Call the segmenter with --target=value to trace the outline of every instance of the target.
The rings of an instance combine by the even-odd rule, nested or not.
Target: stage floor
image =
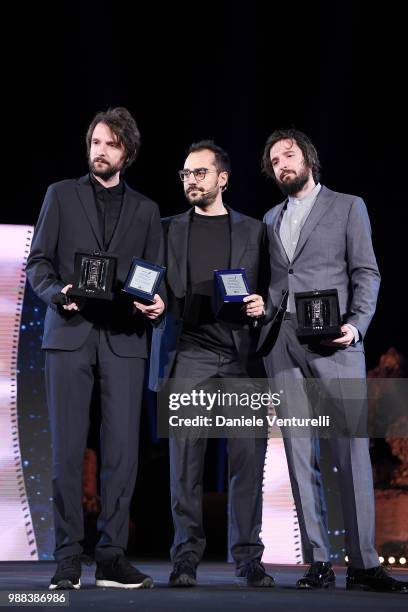
[[[116,612],[122,610],[134,608],[140,612],[149,611],[182,610],[187,612],[198,610],[232,610],[236,611],[249,609],[292,612],[298,610],[304,612],[354,612],[366,610],[371,612],[408,610],[408,595],[361,592],[349,592],[345,590],[345,567],[335,568],[337,576],[337,588],[332,590],[305,592],[296,590],[294,586],[296,581],[304,572],[304,566],[285,566],[267,565],[268,572],[274,576],[278,587],[271,589],[257,589],[244,587],[234,575],[233,566],[225,563],[203,563],[199,566],[198,575],[199,586],[187,589],[167,588],[167,582],[171,567],[170,563],[163,561],[135,561],[133,563],[143,571],[151,575],[155,582],[155,588],[148,590],[133,590],[97,588],[94,584],[95,565],[83,566],[81,591],[69,591],[70,601],[69,610],[81,611],[88,610]],[[0,591],[22,591],[47,589],[50,578],[54,571],[55,564],[51,562],[0,562]],[[392,575],[408,582],[408,570],[393,570]],[[68,609],[62,607],[53,607],[48,609]]]

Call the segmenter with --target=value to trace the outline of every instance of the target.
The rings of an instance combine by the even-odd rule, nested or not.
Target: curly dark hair
[[[86,136],[87,153],[89,158],[92,135],[95,128],[98,123],[105,123],[118,138],[119,143],[123,145],[125,152],[125,159],[122,170],[123,171],[129,167],[135,160],[139,151],[141,143],[141,136],[135,120],[127,109],[123,107],[117,107],[115,108],[110,108],[106,111],[102,111],[97,113],[89,125]]]
[[[279,129],[274,131],[268,138],[265,145],[262,160],[262,169],[265,174],[275,180],[275,176],[270,159],[270,149],[278,142],[285,139],[288,139],[296,142],[303,154],[304,162],[312,171],[313,178],[316,183],[319,182],[320,176],[320,169],[321,167],[317,151],[309,137],[304,133],[299,130],[292,128],[288,129]]]
[[[231,172],[231,165],[229,155],[211,139],[207,139],[191,144],[187,151],[187,156],[191,153],[200,151],[205,150],[209,150],[213,152],[215,159],[215,165],[219,172],[227,172],[230,176]]]

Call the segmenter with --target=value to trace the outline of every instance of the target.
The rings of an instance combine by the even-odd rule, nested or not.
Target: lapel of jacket
[[[237,268],[240,266],[240,262],[244,254],[249,237],[249,233],[245,223],[244,217],[238,212],[226,206],[230,215],[231,235],[231,253],[230,262],[231,268]]]
[[[168,271],[168,279],[175,295],[180,298],[185,296],[187,289],[187,269],[188,243],[190,222],[193,209],[185,213],[178,216],[171,220],[168,232],[168,255],[167,259]]]
[[[276,211],[275,216],[272,222],[272,231],[280,251],[282,257],[285,262],[289,264],[289,259],[286,252],[280,237],[280,225],[279,223],[281,219],[282,211],[288,201],[286,200],[280,204],[276,206]]]
[[[186,294],[187,286],[187,269],[188,247],[189,228],[193,209],[171,220],[168,235],[168,278],[177,297],[182,297]],[[228,207],[226,207],[229,211],[231,227],[231,255],[230,259],[232,268],[239,267],[242,258],[244,254],[249,237],[249,235],[242,215]]]
[[[292,262],[298,257],[315,227],[323,215],[328,211],[330,206],[335,202],[335,195],[326,188],[323,185],[312,208],[301,231]]]
[[[126,183],[124,183],[124,192],[122,205],[120,215],[109,246],[108,251],[114,253],[115,249],[131,226],[134,215],[139,205],[135,192],[132,191]]]
[[[88,174],[78,179],[77,188],[77,192],[85,212],[90,224],[99,248],[101,250],[103,250],[103,242],[96,208],[94,192]]]

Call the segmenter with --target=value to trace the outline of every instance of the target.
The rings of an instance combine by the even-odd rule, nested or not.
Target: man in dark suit
[[[271,276],[267,305],[266,321],[261,331],[260,343],[268,376],[285,391],[286,402],[280,416],[308,416],[308,399],[303,383],[304,379],[315,379],[330,399],[330,407],[345,419],[344,424],[363,419],[366,413],[364,337],[375,310],[380,281],[380,276],[372,245],[370,224],[365,204],[361,198],[332,191],[319,183],[319,159],[315,148],[307,136],[297,130],[277,130],[266,141],[263,160],[264,172],[273,178],[287,198],[266,213],[264,220],[268,230]],[[373,483],[367,438],[353,436],[353,429],[348,429],[349,435],[343,433],[333,434],[328,440],[338,473],[346,535],[346,549],[350,565],[347,571],[347,588],[407,592],[407,584],[394,580],[380,566],[374,543],[375,528]],[[319,439],[311,433],[301,437],[285,429],[284,442],[306,560],[311,564],[303,578],[298,581],[297,588],[308,589],[335,586],[335,576],[331,566],[325,501],[319,465]],[[341,335],[333,340],[300,340],[296,333],[297,319],[294,297],[295,293],[337,288],[341,320]]]
[[[249,324],[251,318],[263,315],[263,298],[255,293],[245,298],[245,315],[242,322],[232,324],[215,319],[211,304],[214,269],[245,268],[250,288],[261,291],[260,267],[263,260],[264,228],[261,222],[241,214],[224,205],[222,195],[229,180],[230,162],[226,153],[211,141],[202,141],[191,146],[180,176],[186,197],[192,208],[187,212],[164,220],[168,305],[165,325],[156,327],[153,333],[151,358],[150,387],[158,390],[159,380],[181,385],[183,379],[196,382],[198,387],[210,378],[236,378],[262,375],[261,363],[255,356],[257,335]],[[228,439],[230,473],[229,492],[231,554],[236,564],[237,575],[245,578],[250,586],[273,586],[273,578],[267,575],[261,562],[263,546],[259,536],[261,525],[261,503],[265,440],[253,438]],[[169,441],[170,457],[171,501],[175,534],[171,552],[174,568],[169,581],[170,586],[184,587],[196,585],[196,568],[203,555],[205,543],[202,521],[202,502],[203,472],[206,438],[171,437]]]
[[[137,472],[139,422],[145,365],[147,356],[146,319],[159,319],[164,309],[163,299],[156,294],[154,304],[148,307],[133,301],[121,291],[133,256],[159,263],[162,252],[162,232],[158,207],[155,203],[129,187],[121,176],[135,159],[140,145],[140,135],[134,119],[125,108],[114,108],[96,115],[89,127],[86,138],[90,173],[79,179],[62,181],[49,186],[38,220],[27,265],[28,278],[35,292],[47,305],[42,348],[46,350],[46,387],[52,435],[52,473],[57,569],[49,589],[80,588],[82,540],[84,536],[81,500],[81,475],[89,421],[89,409],[94,383],[99,391],[101,414],[101,511],[98,521],[100,537],[95,550],[97,586],[132,588],[150,588],[153,580],[133,567],[124,556],[128,536],[129,508]],[[66,294],[73,284],[75,251],[105,251],[117,255],[117,270],[113,301],[67,299]]]

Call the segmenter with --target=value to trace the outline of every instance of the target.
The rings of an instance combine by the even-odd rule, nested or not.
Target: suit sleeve
[[[158,205],[155,205],[151,218],[143,257],[147,260],[160,265],[164,265],[164,243],[163,232]],[[158,293],[167,306],[167,296],[164,279],[158,290]],[[162,319],[160,317],[152,323],[157,323]]]
[[[281,302],[278,304],[274,304],[271,297],[271,284],[273,280],[271,276],[269,248],[268,227],[272,222],[270,216],[271,211],[269,211],[263,216],[264,232],[265,230],[264,244],[262,249],[264,253],[263,258],[264,262],[261,271],[262,282],[266,284],[265,289],[261,294],[264,298],[265,304],[265,315],[263,319],[263,325],[274,321],[277,316],[286,306],[288,292],[286,291],[283,295]]]
[[[263,222],[260,243],[260,258],[259,267],[258,286],[257,290],[259,295],[263,297],[265,304],[267,300],[268,292],[270,281],[270,267],[269,258],[268,241],[266,225]]]
[[[48,305],[50,305],[53,294],[60,292],[64,285],[55,268],[55,258],[57,250],[60,220],[59,203],[56,191],[55,186],[51,185],[48,189],[42,206],[37,224],[35,229],[30,252],[27,262],[26,271],[28,279],[35,293]]]
[[[365,203],[361,198],[355,198],[350,209],[347,227],[347,258],[348,272],[351,282],[351,298],[346,323],[350,323],[356,327],[363,339],[364,337],[375,311],[380,283],[380,275],[373,248],[371,234],[371,227]]]

